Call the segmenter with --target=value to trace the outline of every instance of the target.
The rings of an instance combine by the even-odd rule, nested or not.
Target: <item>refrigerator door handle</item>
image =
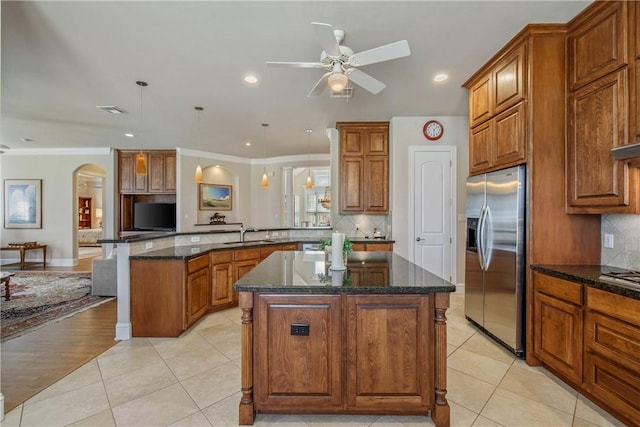
[[[488,270],[491,262],[493,251],[493,232],[493,221],[490,207],[487,204],[483,220],[483,240],[482,245],[483,249],[484,269],[486,271]]]
[[[484,218],[486,206],[484,204],[481,208],[476,231],[477,253],[480,266],[483,271],[485,270],[484,251],[484,244],[483,240],[484,232],[483,234],[484,222]]]

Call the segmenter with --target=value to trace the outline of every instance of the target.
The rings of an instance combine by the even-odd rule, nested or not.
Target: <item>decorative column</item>
[[[242,312],[241,321],[242,319],[242,338],[241,347],[242,351],[241,360],[241,389],[242,395],[239,407],[239,425],[253,425],[255,417],[253,394],[253,293],[249,292],[239,292],[239,306]]]
[[[435,370],[435,403],[432,415],[432,418],[436,426],[441,427],[450,426],[450,408],[446,396],[447,391],[446,387],[447,357],[447,340],[446,311],[450,305],[450,297],[449,293],[435,293],[435,326],[434,330],[435,334],[435,362],[434,366]]]
[[[129,340],[132,336],[132,328],[130,316],[130,262],[129,258],[130,252],[130,247],[129,243],[117,243],[116,265],[117,271],[117,321],[115,329],[115,340]]]

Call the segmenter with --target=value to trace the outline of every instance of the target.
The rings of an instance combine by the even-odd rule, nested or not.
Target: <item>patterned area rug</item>
[[[1,319],[1,341],[19,336],[36,328],[41,327],[50,322],[57,321],[83,310],[113,299],[112,297],[91,296],[91,272],[16,272],[10,281],[10,301],[4,301],[4,286],[2,286],[2,297],[0,297]]]

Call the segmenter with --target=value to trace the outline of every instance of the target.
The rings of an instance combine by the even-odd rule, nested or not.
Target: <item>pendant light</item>
[[[197,134],[198,139],[197,143],[199,149],[200,146],[201,139],[200,128],[200,114],[202,110],[203,112],[203,107],[194,107],[197,112]],[[203,173],[202,168],[200,162],[200,158],[198,158],[198,161],[195,173],[194,179],[196,183],[202,182],[203,178]]]
[[[136,159],[136,175],[147,175],[147,167],[146,158],[142,151],[142,143],[141,148],[139,153]],[[149,85],[143,81],[137,81],[136,83],[140,88],[140,132],[142,132],[143,114],[143,88]]]
[[[310,172],[311,168],[309,164],[308,169],[308,176],[306,182],[306,188],[308,189],[312,189],[313,185],[312,179],[310,175]],[[306,129],[306,131],[308,135],[308,163],[310,163],[310,139],[312,131],[312,129]]]
[[[270,125],[264,122],[261,126],[263,127],[263,174],[262,178],[261,185],[264,188],[268,187],[268,179],[266,171],[266,128]]]

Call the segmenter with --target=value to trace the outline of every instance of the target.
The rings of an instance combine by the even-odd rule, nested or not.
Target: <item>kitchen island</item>
[[[449,293],[455,292],[455,286],[395,254],[388,252],[354,252],[349,255],[345,270],[332,271],[323,252],[274,252],[234,285],[242,313],[242,395],[239,407],[239,424],[252,426],[256,413],[379,414],[430,415],[437,426],[449,426],[450,412],[446,396],[446,311],[449,306]]]

